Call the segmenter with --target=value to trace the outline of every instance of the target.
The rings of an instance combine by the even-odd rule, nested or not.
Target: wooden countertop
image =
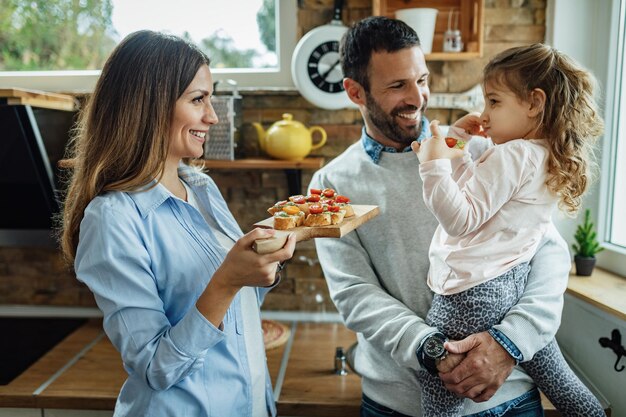
[[[73,363],[74,360],[89,355],[90,351],[84,351],[99,339],[101,343],[110,343],[103,336],[101,320],[94,318],[66,338],[53,349],[36,362],[26,371],[7,385],[0,387],[0,406],[5,407],[36,408],[54,408],[61,407],[66,408],[64,401],[59,402],[57,398],[49,401],[46,390],[56,383],[58,377],[62,377],[66,368],[80,367],[81,363]],[[120,369],[123,374],[120,373],[121,380],[113,377],[111,383],[116,384],[115,390],[110,390],[109,395],[116,397],[121,384],[125,379],[125,374],[118,353],[114,361],[107,361],[95,358],[100,370]],[[83,393],[75,393],[67,396],[66,400],[70,403],[74,403],[80,408],[89,408],[90,396],[85,397]],[[103,391],[99,386],[94,395],[102,397]],[[115,401],[103,408],[113,409]],[[75,384],[89,383],[88,381],[78,380]]]
[[[117,352],[102,331],[100,319],[93,319],[69,336],[22,374],[8,385],[0,387],[0,407],[87,409],[113,410],[120,388],[127,376]],[[279,401],[277,405],[280,415],[310,415],[318,412],[326,416],[357,416],[360,402],[360,380],[356,375],[338,376],[333,373],[335,347],[340,346],[346,348],[356,340],[355,335],[339,323],[299,323],[291,325],[292,336],[290,342],[267,352],[269,371]],[[290,359],[288,365],[282,367],[285,353]]]
[[[608,313],[613,315],[622,320],[626,321],[626,279],[617,275],[596,267],[590,277],[577,276],[573,271],[570,275],[567,290],[568,293],[591,304]]]
[[[358,416],[361,398],[361,389],[360,378],[353,373],[342,376],[334,374],[334,357],[337,346],[346,349],[356,341],[356,335],[340,323],[310,323],[302,322],[292,326],[292,343],[287,345],[289,359],[281,386],[274,383],[278,415],[301,416],[318,415],[332,417],[341,417]],[[270,373],[281,355],[268,350],[267,354]]]
[[[126,377],[119,355],[102,331],[100,319],[93,319],[70,335],[7,386],[0,386],[0,407],[113,410],[119,390]],[[268,365],[277,400],[278,415],[303,416],[322,415],[330,417],[358,417],[361,395],[360,377],[351,372],[344,376],[334,374],[334,358],[336,347],[347,348],[356,341],[356,335],[340,323],[322,323],[294,322],[289,324],[291,328],[291,337],[287,343],[267,352]],[[547,417],[556,417],[560,414],[544,399]]]

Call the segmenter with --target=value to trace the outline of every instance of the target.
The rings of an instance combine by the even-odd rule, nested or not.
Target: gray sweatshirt
[[[426,283],[428,267],[428,250],[437,222],[424,204],[422,197],[422,182],[419,175],[419,163],[414,153],[382,153],[378,164],[374,163],[359,141],[316,173],[313,178],[310,188],[332,188],[352,199],[353,204],[371,204],[380,206],[379,216],[340,239],[316,239],[316,247],[332,298],[347,327],[356,332],[359,344],[355,357],[355,368],[362,376],[362,392],[377,402],[407,415],[420,417],[420,391],[415,372],[420,367],[415,352],[422,338],[434,330],[423,322],[431,304],[432,294]],[[525,360],[529,360],[554,337],[560,323],[563,298],[570,267],[570,260],[567,245],[552,225],[531,263],[532,269],[524,295],[496,328],[504,333],[520,350]],[[465,414],[480,412],[515,398],[532,389],[534,384],[520,367],[516,367],[505,383],[488,402],[478,403],[466,399]]]

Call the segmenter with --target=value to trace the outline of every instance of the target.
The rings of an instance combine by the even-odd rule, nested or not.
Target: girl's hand
[[[459,149],[453,149],[448,147],[439,129],[439,121],[433,120],[430,124],[430,128],[432,137],[424,140],[421,144],[415,141],[411,145],[412,149],[421,163],[437,159],[452,159],[460,157],[463,157],[463,151]]]
[[[222,264],[216,272],[213,278],[220,280],[220,284],[237,291],[244,286],[266,287],[274,283],[278,264],[292,257],[296,242],[294,234],[290,234],[284,247],[275,252],[261,255],[256,253],[251,246],[257,240],[274,236],[275,230],[256,228],[239,239],[227,255]]]
[[[468,134],[478,136],[487,137],[486,133],[484,132],[483,127],[481,122],[480,113],[476,112],[471,112],[461,118],[454,123],[454,126],[465,130]]]

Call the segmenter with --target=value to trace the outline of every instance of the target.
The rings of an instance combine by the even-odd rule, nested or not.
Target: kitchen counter
[[[92,319],[65,339],[21,375],[6,386],[0,386],[0,408],[112,410],[120,387],[126,377],[119,355],[102,331],[100,319]],[[361,394],[359,377],[352,373],[342,376],[334,374],[334,358],[336,347],[348,348],[356,339],[356,335],[337,322],[303,322],[296,321],[288,323],[292,332],[287,343],[267,352],[268,365],[275,390],[279,415],[298,416],[312,416],[316,415],[341,417],[358,416]],[[559,416],[557,412],[547,411],[546,416]],[[545,401],[544,405],[548,410],[552,407]]]

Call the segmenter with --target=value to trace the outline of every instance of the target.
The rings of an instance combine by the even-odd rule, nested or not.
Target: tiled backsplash
[[[482,68],[491,55],[509,47],[543,41],[545,29],[545,0],[485,0],[484,58],[469,61],[427,62],[431,73],[431,92],[464,92],[479,83]],[[95,305],[89,291],[76,280],[71,270],[65,266],[58,251],[53,249],[0,247],[0,304],[22,304],[88,306]],[[360,137],[362,123],[358,110],[325,111],[312,106],[295,91],[244,91],[240,93],[243,97],[244,124],[242,131],[242,154],[247,157],[261,157],[256,132],[251,123],[260,121],[266,128],[281,117],[282,113],[288,112],[307,126],[320,125],[328,132],[327,144],[310,156],[323,156],[327,162]],[[209,173],[215,180],[243,230],[250,230],[252,224],[266,217],[266,209],[277,200],[288,196],[286,176],[282,170],[271,171],[261,170],[237,171],[235,176],[232,171],[213,170]],[[334,307],[328,297],[327,289],[312,241],[299,244],[293,259],[284,272],[282,284],[268,295],[264,306],[265,310],[286,310],[333,311]],[[327,23],[332,17],[332,0],[299,1],[298,19],[302,34],[316,26]],[[371,14],[371,0],[348,0],[344,12],[344,22],[348,23]],[[464,113],[460,110],[432,109],[427,111],[427,116],[449,124]],[[302,178],[304,188],[309,183],[312,172],[304,170]]]

